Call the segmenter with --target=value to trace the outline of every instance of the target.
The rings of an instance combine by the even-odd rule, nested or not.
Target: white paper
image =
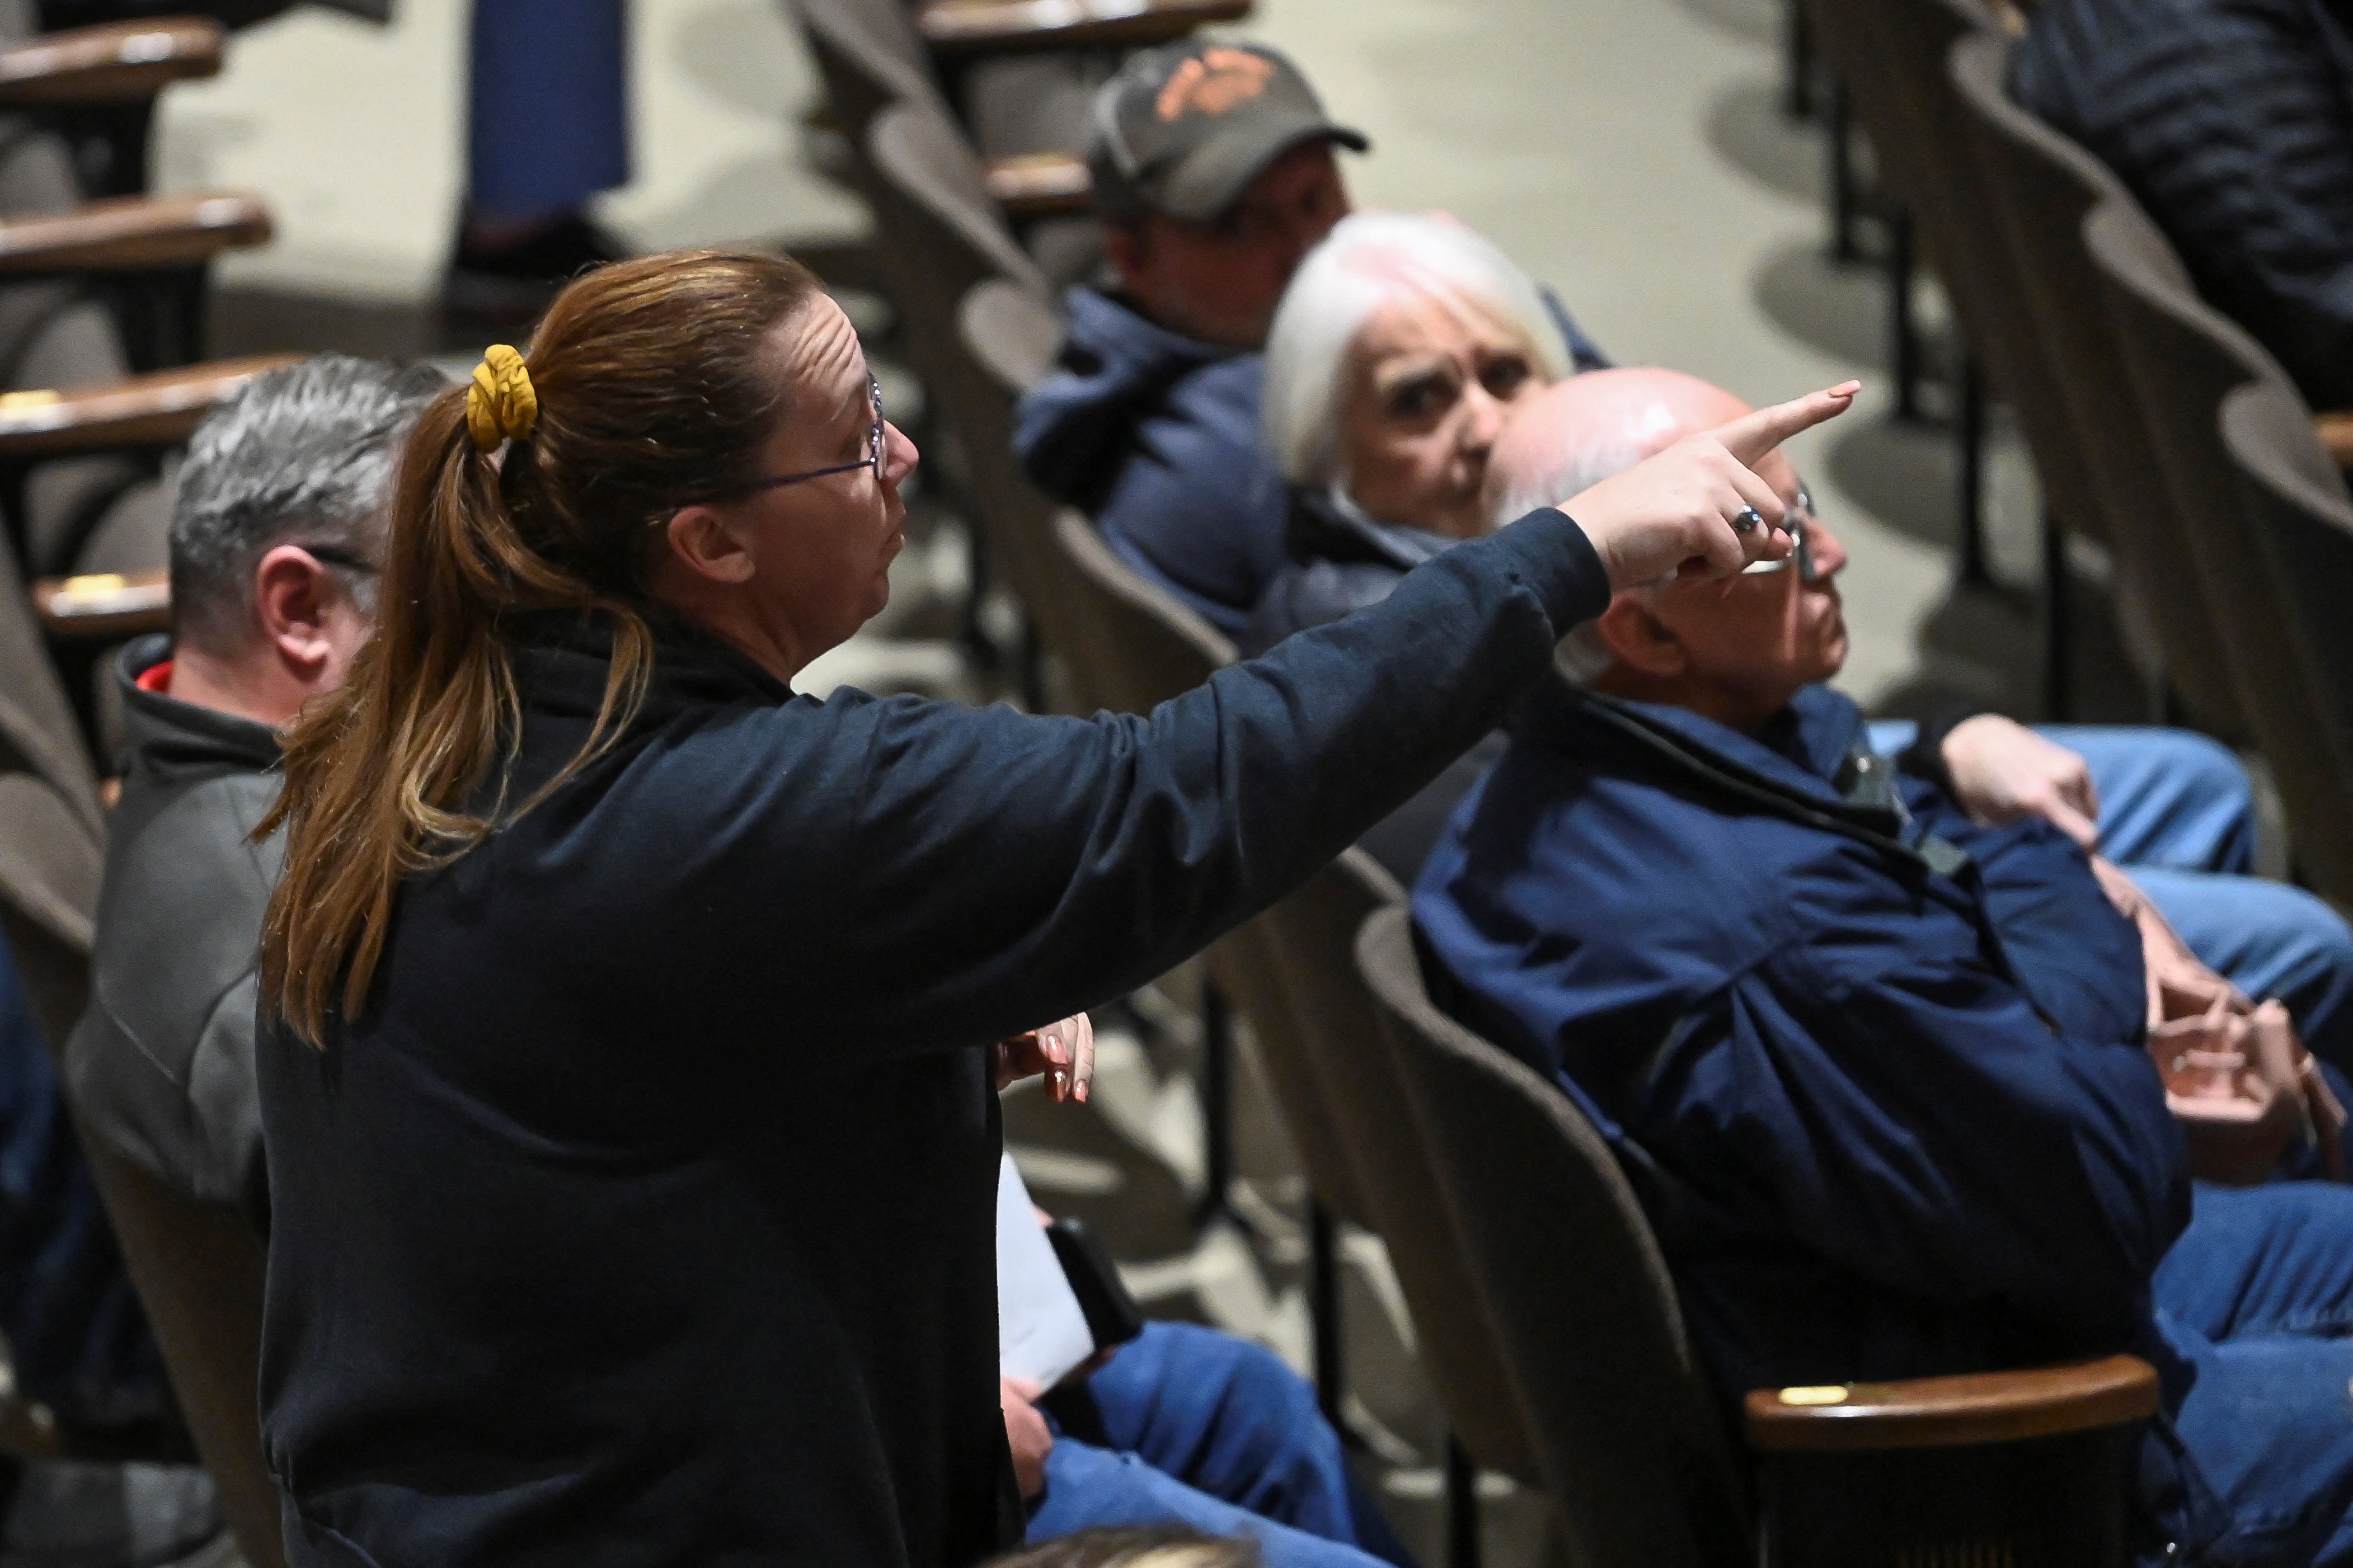
[[[1008,1376],[1030,1378],[1049,1389],[1092,1354],[1096,1349],[1080,1306],[1011,1156],[1005,1154],[1000,1167],[997,1242],[1001,1373]]]

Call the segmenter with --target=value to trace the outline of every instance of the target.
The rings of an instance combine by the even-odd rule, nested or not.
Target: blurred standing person
[[[630,179],[626,0],[475,0],[470,36],[468,182],[461,223],[445,290],[445,308],[454,320],[520,326],[543,310],[564,280],[625,253],[617,241],[587,215],[589,199]]]

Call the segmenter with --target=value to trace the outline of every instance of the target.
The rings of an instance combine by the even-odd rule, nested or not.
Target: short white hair
[[[1557,382],[1574,367],[1563,332],[1535,283],[1493,245],[1449,218],[1392,213],[1361,213],[1342,220],[1295,271],[1274,316],[1266,350],[1262,435],[1282,474],[1293,484],[1319,487],[1344,483],[1339,425],[1348,349],[1359,331],[1383,306],[1408,295],[1465,300],[1524,334],[1546,379]]]

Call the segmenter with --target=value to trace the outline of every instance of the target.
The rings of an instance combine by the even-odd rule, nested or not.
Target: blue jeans
[[[2161,1262],[2153,1281],[2158,1341],[2147,1351],[2160,1373],[2165,1416],[2154,1424],[2144,1450],[2143,1499],[2150,1519],[2186,1551],[2179,1562],[2260,1568],[2313,1563],[2338,1568],[2353,1563],[2353,1187],[2290,1182],[2249,1190],[2199,1186],[2193,1221]],[[2152,1542],[2143,1556],[2161,1562],[2164,1542]]]
[[[478,211],[501,217],[518,218],[577,209],[591,196],[628,180],[626,45],[627,16],[623,0],[475,0],[471,43],[469,199]]]
[[[1058,1437],[1045,1466],[1045,1489],[1029,1521],[1026,1539],[1034,1544],[1086,1528],[1180,1523],[1211,1534],[1254,1537],[1270,1568],[1373,1568],[1378,1561],[1410,1568],[1411,1559],[1345,1467],[1339,1439],[1316,1408],[1313,1389],[1270,1352],[1229,1335],[1186,1323],[1155,1322],[1084,1383],[1049,1394],[1045,1410]]]
[[[2130,873],[2200,959],[2257,999],[2276,997],[2288,1007],[2308,1048],[2341,1071],[2353,1074],[2353,931],[2324,901],[2301,889],[2253,877],[2253,824],[2252,792],[2244,771],[2225,746],[2190,731],[2156,728],[2042,725],[2037,731],[2085,757],[2100,797],[2101,852]],[[1917,729],[1908,721],[1876,721],[1868,726],[1873,749],[1889,755],[1909,745]]]

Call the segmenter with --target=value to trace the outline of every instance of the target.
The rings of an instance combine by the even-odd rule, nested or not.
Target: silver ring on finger
[[[1762,526],[1765,521],[1760,512],[1752,506],[1744,506],[1730,519],[1730,525],[1736,533],[1745,534]]]

